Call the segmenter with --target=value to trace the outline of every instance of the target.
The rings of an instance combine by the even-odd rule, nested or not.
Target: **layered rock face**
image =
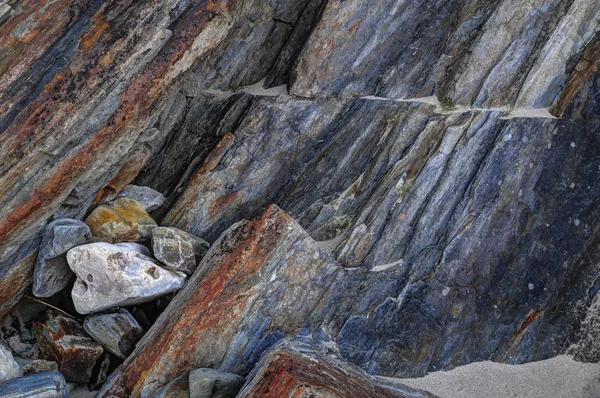
[[[99,219],[132,196],[122,190],[129,184],[156,189],[151,201],[122,225],[142,227],[144,233],[121,234],[116,241],[149,239],[155,224],[176,228],[212,243],[210,250],[174,300],[105,388],[107,395],[151,396],[159,388],[194,368],[207,367],[248,375],[266,348],[283,337],[305,332],[338,347],[339,356],[368,372],[388,376],[414,376],[483,359],[515,363],[543,359],[566,351],[574,342],[596,354],[595,311],[600,283],[600,138],[597,133],[600,122],[600,2],[581,0],[424,1],[310,0],[177,0],[127,1],[13,0],[0,3],[0,294],[0,316],[4,316],[29,288],[44,227],[55,218]],[[198,256],[195,247],[172,261],[192,272]]]

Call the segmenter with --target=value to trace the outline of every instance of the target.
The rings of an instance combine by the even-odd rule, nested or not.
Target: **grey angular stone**
[[[184,274],[191,275],[209,247],[208,243],[202,239],[186,232],[172,227],[157,227],[152,230],[152,236],[151,240],[154,257],[168,267],[186,273]]]
[[[71,249],[67,254],[67,260],[71,269],[77,274],[77,280],[72,291],[72,297],[77,311],[82,314],[104,310],[120,306],[131,305],[151,301],[158,297],[177,290],[183,287],[185,276],[163,268],[151,258],[143,254],[139,246],[134,247],[114,245],[107,243],[92,243]]]
[[[66,381],[61,373],[57,372],[46,372],[13,379],[0,385],[0,398],[69,398],[69,392]]]
[[[144,336],[144,331],[132,315],[123,308],[119,312],[107,314],[99,314],[86,317],[83,326],[87,333],[106,348],[110,352],[120,358],[124,359],[134,350],[136,342]]]
[[[232,373],[222,372],[208,368],[199,368],[191,371],[189,375],[189,384],[190,398],[232,398],[236,396],[238,392],[244,384],[245,380],[243,377]]]
[[[41,359],[26,361],[22,366],[23,371],[25,375],[54,371],[58,371],[58,366],[57,362]]]
[[[73,247],[89,242],[92,236],[90,228],[86,224],[79,220],[63,218],[55,220],[48,224],[45,228],[36,264],[34,269],[33,290],[34,295],[41,297],[50,297],[66,287],[73,274],[69,268],[64,255],[67,251]]]
[[[121,198],[128,198],[133,199],[139,202],[144,209],[148,212],[158,209],[163,205],[165,199],[163,195],[159,192],[149,187],[143,186],[132,185],[128,185],[117,195],[116,199]]]
[[[11,351],[7,348],[4,347],[4,345],[0,344],[0,384],[6,381],[24,375],[21,368],[14,358]]]

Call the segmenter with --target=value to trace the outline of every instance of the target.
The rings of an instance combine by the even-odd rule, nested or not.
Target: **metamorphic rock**
[[[102,335],[102,322],[85,321],[86,329],[106,350],[94,366],[66,381],[89,382],[101,397],[151,397],[209,388],[238,396],[429,397],[434,395],[375,377],[414,377],[482,360],[519,364],[569,353],[582,361],[600,361],[600,71],[600,1],[589,0],[0,0],[0,321],[25,328],[80,323],[87,317],[109,316],[120,320],[110,336]],[[65,380],[54,370],[0,387],[66,394]],[[89,224],[92,235],[73,243],[47,225]],[[163,272],[177,278],[177,286],[157,292]],[[146,269],[125,255],[135,240]],[[13,355],[30,360],[46,359],[44,352],[27,355],[13,346]],[[109,247],[104,258],[83,255],[98,247]],[[78,350],[78,344],[62,342],[61,350]],[[50,316],[41,302],[55,306]],[[48,246],[59,240],[64,250]]]

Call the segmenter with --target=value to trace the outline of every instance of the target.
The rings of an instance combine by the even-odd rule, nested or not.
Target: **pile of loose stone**
[[[44,397],[48,396],[67,397],[76,384],[86,384],[91,391],[100,388],[109,373],[128,357],[151,324],[151,318],[140,305],[153,305],[160,310],[155,301],[182,288],[187,277],[192,274],[209,247],[208,243],[200,238],[175,228],[159,227],[148,213],[161,207],[164,199],[163,195],[147,187],[128,186],[113,202],[96,207],[83,222],[75,219],[55,219],[45,228],[33,276],[33,303],[19,307],[3,328],[0,336],[9,347],[0,346],[0,397]],[[208,369],[199,369],[177,379],[162,389],[158,396],[168,397],[180,390],[193,397],[234,396],[245,381],[239,376]],[[77,317],[49,304],[47,308],[44,300],[64,293],[70,287],[72,304],[77,313],[86,316],[82,323]]]

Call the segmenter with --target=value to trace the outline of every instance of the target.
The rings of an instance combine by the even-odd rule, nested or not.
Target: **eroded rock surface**
[[[387,385],[340,358],[338,353],[321,342],[314,341],[309,338],[298,338],[279,343],[266,353],[249,376],[247,383],[237,396],[241,398],[250,398],[267,397],[278,398],[304,396],[319,396],[337,398],[360,398],[364,397],[383,398],[434,398],[435,396],[427,392],[413,389],[399,383],[394,385]]]
[[[99,242],[76,247],[67,252],[67,260],[77,279],[72,291],[72,297],[77,311],[82,314],[109,309],[120,306],[137,304],[150,301],[161,296],[180,289],[184,283],[185,276],[165,269],[151,258],[142,253],[148,249],[135,247],[131,244],[117,245]]]

